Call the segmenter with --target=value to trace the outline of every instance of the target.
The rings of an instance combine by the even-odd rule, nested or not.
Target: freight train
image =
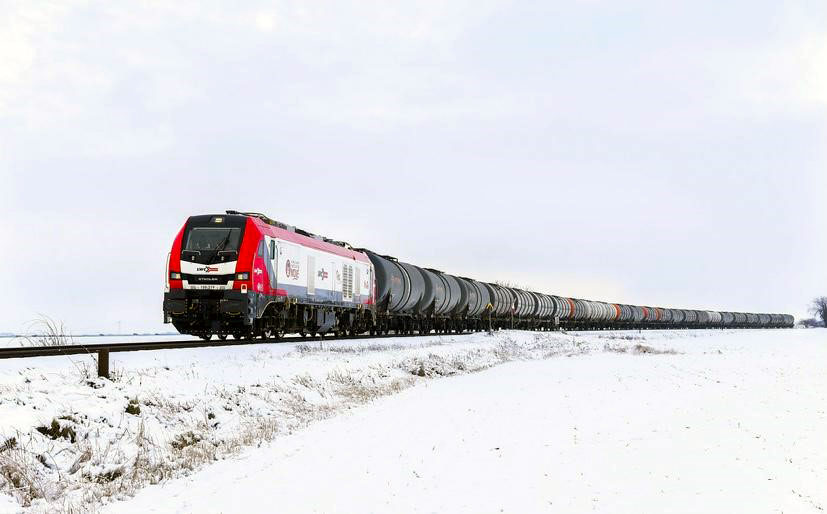
[[[181,333],[208,339],[216,335],[219,339],[278,338],[289,332],[304,335],[410,334],[451,333],[508,328],[534,330],[578,329],[719,328],[773,328],[792,327],[795,319],[791,315],[709,311],[628,305],[563,297],[452,275],[436,269],[421,267],[384,255],[314,234],[255,213],[227,211],[223,214],[196,215],[189,218],[176,236],[168,256],[163,307],[164,323],[171,323]]]

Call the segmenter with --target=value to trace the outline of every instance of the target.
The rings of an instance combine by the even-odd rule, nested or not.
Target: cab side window
[[[264,258],[271,289],[276,287],[276,279],[273,264],[273,259],[276,255],[268,253],[268,247],[263,238],[259,244],[258,255]],[[270,247],[274,249],[275,245],[272,240]]]

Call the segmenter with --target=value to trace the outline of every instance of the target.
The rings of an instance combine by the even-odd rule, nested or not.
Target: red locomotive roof
[[[272,237],[298,244],[302,246],[312,248],[370,264],[368,257],[363,253],[359,252],[334,244],[307,236],[269,224],[258,218],[254,217],[249,218],[262,233]]]

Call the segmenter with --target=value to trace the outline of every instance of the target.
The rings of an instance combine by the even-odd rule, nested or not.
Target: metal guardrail
[[[331,341],[335,340],[358,339],[369,339],[391,337],[414,337],[428,334],[401,334],[373,335],[363,334],[351,336],[305,337],[298,336],[284,337],[277,339],[248,339],[224,341],[218,340],[205,341],[201,340],[180,341],[110,343],[56,346],[41,346],[0,348],[0,360],[5,359],[97,354],[98,377],[109,378],[109,353],[161,350],[240,346],[279,343]]]
[[[265,340],[259,339],[224,341],[219,340],[211,341],[172,341],[150,342],[109,343],[77,345],[0,348],[0,359],[6,359],[40,357],[97,354],[98,376],[109,378],[109,353],[177,349],[242,346],[283,342],[315,341],[319,338],[304,338],[297,336],[285,338]]]

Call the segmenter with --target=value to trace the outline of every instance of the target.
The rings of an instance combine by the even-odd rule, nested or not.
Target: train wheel
[[[207,333],[203,334],[200,335],[200,336],[203,340],[208,341],[211,339],[212,335],[213,334]]]
[[[228,334],[224,333],[222,334],[218,334],[218,336],[217,336],[219,340],[223,341],[227,340]]]

